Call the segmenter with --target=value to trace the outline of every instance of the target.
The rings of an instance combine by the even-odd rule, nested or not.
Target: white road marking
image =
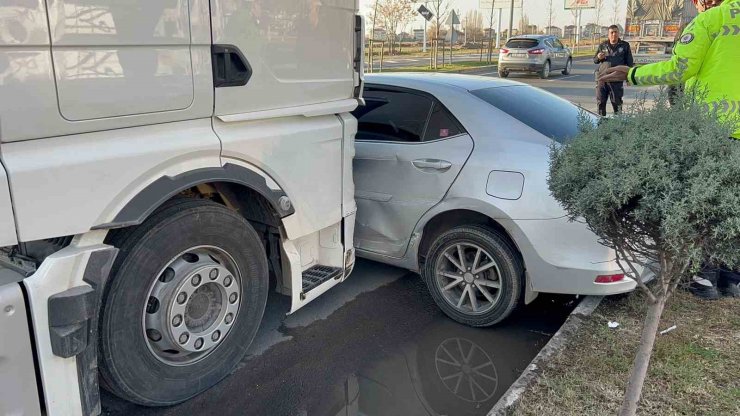
[[[566,76],[557,78],[549,79],[548,82],[554,82],[569,79],[574,78],[579,76],[581,75],[569,75],[571,76]]]

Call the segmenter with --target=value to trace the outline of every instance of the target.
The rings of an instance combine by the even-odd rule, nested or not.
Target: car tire
[[[505,70],[501,71],[498,71],[498,74],[499,78],[507,78],[509,75],[509,71]]]
[[[120,249],[104,291],[99,329],[99,357],[101,384],[115,395],[135,403],[148,406],[167,406],[185,401],[208,389],[227,376],[244,356],[256,333],[265,309],[269,285],[267,259],[259,236],[244,218],[220,204],[205,200],[181,198],[167,203],[139,226],[113,232],[108,241]]]
[[[570,75],[572,68],[572,60],[573,59],[569,58],[566,64],[566,66],[565,68],[562,72],[563,75]]]
[[[463,324],[475,327],[485,327],[494,325],[502,321],[510,315],[520,303],[522,296],[524,267],[516,249],[500,234],[487,228],[476,226],[463,226],[454,228],[443,233],[436,238],[429,249],[422,271],[423,278],[436,304],[452,319]],[[462,256],[465,262],[459,262]]]
[[[538,76],[542,79],[546,79],[549,77],[551,70],[551,64],[549,60],[547,60],[543,65],[543,66]]]

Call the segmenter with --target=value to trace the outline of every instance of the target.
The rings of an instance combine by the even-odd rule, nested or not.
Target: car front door
[[[432,96],[416,91],[391,87],[371,86],[365,88],[366,106],[360,108],[354,112],[359,121],[354,163],[355,193],[358,209],[355,237],[355,245],[360,250],[398,258],[403,257],[408,246],[414,227],[425,212],[441,201],[467,160],[473,148],[473,141],[460,124],[445,107]]]
[[[549,55],[551,59],[552,67],[553,70],[562,68],[564,66],[564,62],[561,56],[561,52],[556,46],[553,39],[546,39],[544,42],[547,47]]]
[[[561,67],[564,69],[566,68],[568,60],[570,59],[570,55],[568,50],[559,40],[554,38],[552,42],[560,58]]]

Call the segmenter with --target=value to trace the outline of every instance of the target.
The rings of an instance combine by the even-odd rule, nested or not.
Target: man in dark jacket
[[[619,37],[620,34],[618,26],[613,25],[609,27],[608,40],[600,44],[594,59],[594,63],[599,65],[597,77],[610,67],[625,65],[631,67],[634,65],[630,44]],[[596,95],[598,106],[599,115],[606,116],[606,110],[607,98],[611,99],[612,106],[615,114],[620,112],[622,108],[624,89],[623,82],[597,82]]]

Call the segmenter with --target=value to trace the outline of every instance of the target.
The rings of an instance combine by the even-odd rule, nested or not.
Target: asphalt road
[[[263,323],[248,355],[232,375],[207,392],[181,405],[168,408],[142,408],[103,393],[103,414],[108,415],[170,415],[197,414],[290,416],[485,415],[559,327],[575,304],[574,297],[542,296],[500,326],[483,329],[470,328],[451,321],[436,308],[420,277],[400,269],[361,260],[350,279],[291,316],[285,315],[289,308],[289,298],[271,293]]]
[[[558,71],[553,71],[548,79],[542,80],[537,75],[527,74],[510,74],[509,79],[529,84],[546,90],[567,99],[592,112],[597,112],[597,105],[595,97],[595,88],[594,71],[596,67],[590,58],[576,58],[570,75],[564,76]],[[645,93],[652,94],[657,92],[657,88],[634,87],[625,85],[624,103],[626,108],[632,104]],[[416,58],[400,58],[396,59],[389,59],[384,61],[384,68],[393,68],[411,66],[425,65],[429,63],[428,59]],[[467,72],[465,74],[498,77],[496,66]],[[479,55],[463,55],[457,56],[453,55],[453,61],[464,61],[477,60]],[[607,103],[607,109],[610,114],[613,108]]]
[[[509,79],[529,84],[541,88],[577,104],[585,109],[593,112],[597,112],[594,72],[596,66],[590,58],[577,58],[574,62],[570,75],[563,75],[558,71],[553,71],[548,79],[544,80],[535,75],[525,74],[510,74]],[[659,90],[655,87],[636,87],[625,85],[624,106],[628,107],[645,94],[651,95]],[[496,69],[486,68],[470,74],[498,77]],[[612,113],[611,104],[607,104],[607,112]]]

